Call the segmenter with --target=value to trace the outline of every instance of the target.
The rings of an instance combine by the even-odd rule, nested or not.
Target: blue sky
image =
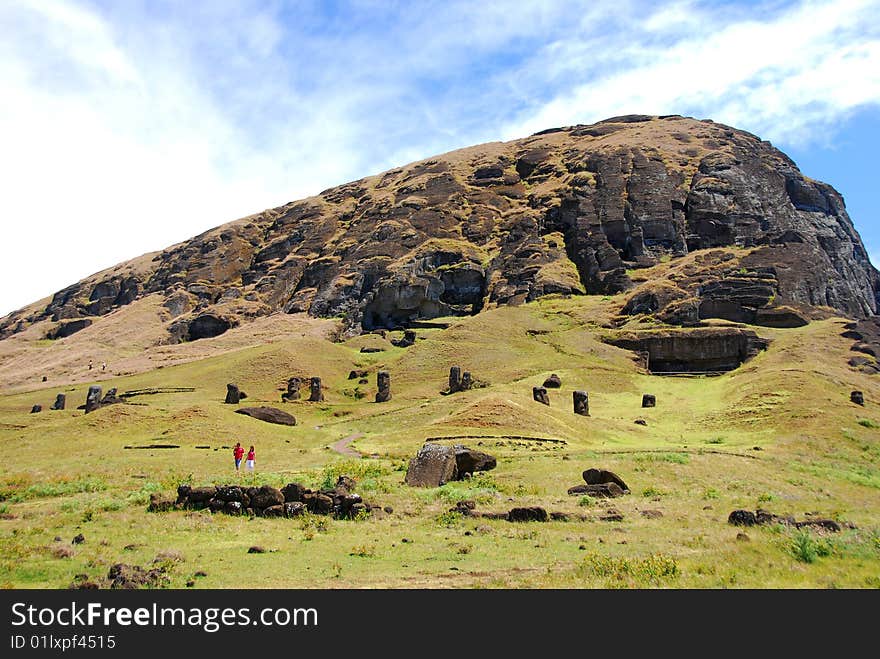
[[[0,5],[0,216],[4,237],[0,246],[0,313],[6,313],[113,264],[180,241],[218,224],[407,162],[476,143],[520,137],[548,127],[585,123],[624,113],[681,114],[709,118],[754,132],[789,153],[806,173],[839,189],[875,263],[880,263],[880,219],[873,191],[880,137],[880,0],[729,2],[566,1],[293,1],[4,0]]]

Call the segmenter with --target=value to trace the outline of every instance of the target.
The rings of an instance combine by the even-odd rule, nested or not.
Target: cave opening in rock
[[[711,374],[728,372],[735,369],[767,347],[768,342],[749,330],[712,328],[705,330],[671,330],[651,333],[631,334],[611,339],[607,342],[620,347],[640,353],[645,368],[652,374],[663,375],[693,373]]]

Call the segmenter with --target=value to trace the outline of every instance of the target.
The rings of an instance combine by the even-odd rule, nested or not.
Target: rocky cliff
[[[467,148],[329,189],[315,196],[226,224],[168,249],[97,274],[56,293],[46,307],[30,307],[0,320],[0,337],[6,337],[38,321],[52,319],[56,337],[86,326],[80,319],[100,317],[143,296],[159,293],[167,310],[169,343],[214,336],[245,320],[278,311],[342,317],[349,332],[399,326],[442,315],[473,314],[490,306],[518,304],[549,294],[620,294],[622,315],[650,313],[673,325],[693,325],[712,317],[766,325],[801,324],[816,307],[860,319],[876,314],[880,281],[838,193],[828,185],[806,178],[786,155],[753,135],[716,123],[675,116],[628,115],[590,125],[553,129],[522,139]],[[660,263],[674,264],[694,251],[705,254],[659,279],[639,275]]]

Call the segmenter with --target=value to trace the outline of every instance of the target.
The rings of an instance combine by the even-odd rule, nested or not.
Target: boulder
[[[548,394],[547,389],[543,387],[533,387],[533,398],[535,401],[549,406],[550,402]]]
[[[355,481],[350,477],[341,474],[338,478],[334,489],[337,493],[346,494],[350,494],[354,492],[356,485]]]
[[[283,516],[287,518],[292,518],[302,516],[306,511],[305,505],[301,502],[287,502],[283,504]]]
[[[529,522],[533,521],[542,522],[546,522],[550,519],[546,510],[540,507],[517,507],[510,510],[507,514],[507,520],[511,522]]]
[[[170,581],[163,566],[150,569],[146,569],[140,566],[119,563],[114,565],[109,569],[107,577],[110,589],[128,590],[143,589],[155,589],[167,586]]]
[[[166,512],[173,509],[175,506],[175,501],[159,493],[151,493],[150,498],[150,502],[148,508],[148,512]]]
[[[617,483],[613,482],[598,484],[587,484],[574,486],[568,489],[568,495],[588,495],[597,498],[613,498],[625,495],[625,492]]]
[[[729,524],[737,526],[753,526],[757,524],[756,514],[753,511],[741,510],[735,510],[730,513],[728,519]]]
[[[486,453],[474,450],[464,446],[457,445],[453,447],[455,456],[457,473],[457,477],[461,478],[464,474],[490,470],[495,468],[497,464],[496,458]]]
[[[610,483],[614,483],[627,493],[630,489],[621,478],[613,472],[601,469],[591,468],[584,471],[582,476],[585,482],[589,485],[598,485]]]
[[[797,528],[810,528],[821,529],[826,531],[837,532],[841,532],[841,526],[836,520],[818,518],[814,518],[794,523]]]
[[[301,502],[305,493],[309,491],[309,490],[299,483],[290,483],[281,488],[285,503],[286,502]]]
[[[243,502],[247,496],[245,492],[242,491],[241,487],[232,485],[226,485],[224,486],[217,486],[216,491],[215,498],[224,502]]]
[[[254,407],[240,408],[235,411],[236,413],[246,415],[265,422],[274,424],[290,426],[295,426],[297,422],[294,416],[286,412],[275,408],[262,406],[260,407]]]
[[[285,503],[285,497],[278,489],[268,485],[262,485],[257,491],[254,496],[250,496],[250,506],[256,509],[263,509],[275,506],[279,506]]]
[[[862,391],[855,390],[851,392],[850,397],[851,402],[860,405],[864,406],[864,396]]]
[[[237,385],[233,383],[229,383],[227,386],[227,390],[226,397],[224,402],[227,404],[238,404],[242,398],[240,389]]]
[[[368,377],[368,371],[363,369],[357,369],[355,370],[351,370],[348,376],[348,380],[361,379]]]
[[[618,522],[623,521],[624,517],[622,513],[612,508],[608,508],[599,516],[599,520],[609,522]]]
[[[416,338],[416,331],[409,329],[404,331],[403,339],[397,340],[392,340],[392,344],[397,347],[408,347],[414,345]]]
[[[186,500],[188,504],[207,504],[211,499],[215,497],[218,489],[214,486],[208,486],[204,487],[191,487],[187,489]],[[178,494],[180,497],[180,488],[178,488]]]
[[[544,380],[543,387],[548,388],[561,388],[562,384],[560,377],[554,373]]]
[[[585,416],[590,416],[589,411],[589,397],[586,391],[577,390],[573,392],[573,410],[575,414]]]
[[[656,407],[656,399],[655,395],[649,394],[644,394],[642,400],[642,407],[647,408]]]
[[[415,487],[438,487],[457,478],[457,464],[454,447],[431,443],[426,443],[420,449],[416,457],[410,460],[405,479],[406,484]]]
[[[795,524],[794,516],[786,515],[780,516],[763,509],[758,509],[755,513],[756,524],[760,525],[779,524],[787,526]]]
[[[53,410],[64,410],[66,403],[66,395],[62,393],[57,394],[55,401],[50,409]]]
[[[324,401],[324,397],[322,389],[321,377],[312,377],[310,380],[310,396],[308,400],[311,402],[320,402]]]
[[[386,371],[377,371],[377,386],[378,390],[375,398],[375,402],[380,403],[389,401],[391,397],[390,372]]]

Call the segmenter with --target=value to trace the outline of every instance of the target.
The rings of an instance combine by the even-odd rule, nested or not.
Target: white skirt
[[[253,460],[247,460],[246,463],[246,468],[249,470],[254,470],[255,465],[255,461]]]

